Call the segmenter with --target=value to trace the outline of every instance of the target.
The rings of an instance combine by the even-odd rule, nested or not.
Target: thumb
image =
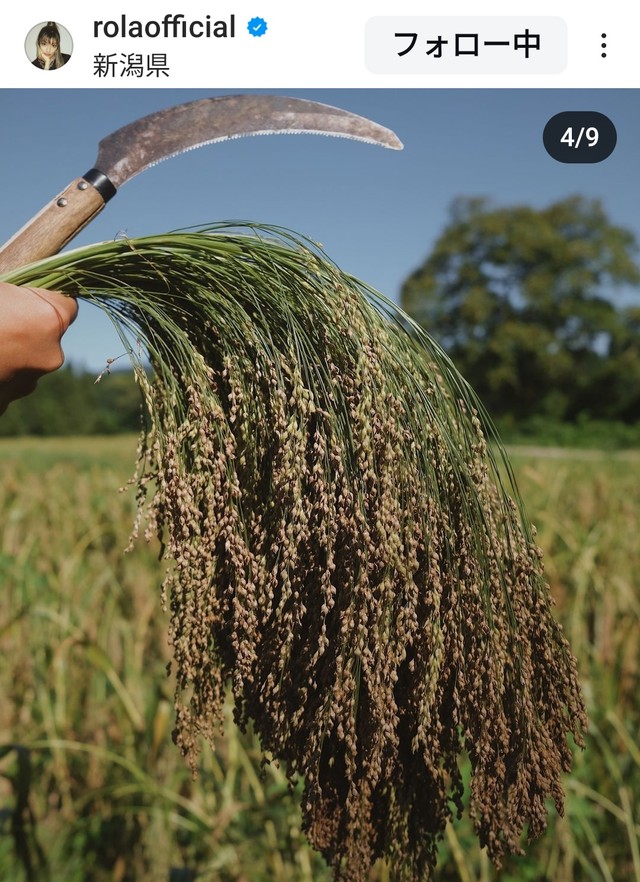
[[[78,312],[78,305],[76,299],[57,291],[52,291],[40,288],[30,288],[30,290],[40,298],[51,306],[57,314],[60,328],[60,336],[62,336],[75,319]]]

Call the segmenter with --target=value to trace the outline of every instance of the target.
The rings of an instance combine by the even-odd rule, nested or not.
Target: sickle
[[[55,254],[95,217],[123,184],[147,168],[173,156],[204,145],[247,135],[287,133],[312,133],[350,138],[395,149],[402,149],[402,144],[393,132],[365,118],[337,108],[311,101],[278,96],[256,95],[239,95],[203,99],[171,107],[144,117],[117,130],[100,141],[95,165],[87,173],[73,181],[10,239],[0,250],[0,273],[4,273],[30,262]]]

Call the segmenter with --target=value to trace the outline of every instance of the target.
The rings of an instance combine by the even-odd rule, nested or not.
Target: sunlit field
[[[250,733],[242,735],[234,727],[229,707],[225,729],[213,747],[202,745],[199,777],[194,781],[172,739],[172,684],[166,670],[170,655],[159,590],[162,574],[157,545],[140,542],[126,554],[135,505],[135,488],[119,492],[134,470],[135,437],[0,441],[0,789],[0,878],[12,882],[50,880],[112,882],[316,882],[330,879],[322,860],[309,849],[301,832],[295,792],[290,793],[284,770],[261,764],[261,754]],[[466,817],[448,827],[436,879],[521,882],[640,881],[640,575],[638,455],[514,449],[512,459],[518,482],[545,554],[547,577],[579,664],[591,722],[586,751],[576,754],[574,773],[566,782],[566,816],[560,820],[551,811],[548,835],[495,871],[479,848]],[[391,879],[384,865],[371,878],[379,882]]]

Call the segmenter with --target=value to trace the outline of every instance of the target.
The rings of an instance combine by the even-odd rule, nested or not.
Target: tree
[[[35,393],[12,403],[0,421],[0,437],[23,435],[81,435],[112,434],[120,432],[137,432],[141,426],[141,396],[132,371],[122,370],[114,371],[97,386],[95,373],[84,372],[70,366],[42,378]]]
[[[640,400],[631,398],[622,373],[634,368],[640,340],[637,314],[617,307],[611,297],[619,286],[640,284],[640,270],[635,260],[639,248],[632,232],[611,224],[600,202],[574,195],[539,211],[526,205],[497,208],[484,198],[459,198],[451,204],[449,223],[424,263],[405,282],[402,291],[402,305],[449,353],[495,417],[508,415],[521,419],[538,413],[561,419],[574,419],[579,415],[634,420],[640,418]],[[614,402],[609,393],[595,398],[594,390],[615,388],[620,396]]]

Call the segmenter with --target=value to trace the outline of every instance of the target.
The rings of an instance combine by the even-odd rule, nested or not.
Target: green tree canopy
[[[25,398],[14,401],[0,419],[0,437],[23,435],[88,435],[138,431],[141,426],[141,395],[131,370],[115,370],[97,386],[95,373],[89,373],[66,366],[65,368],[42,378],[35,393]]]
[[[448,224],[424,263],[405,280],[401,302],[408,313],[445,347],[494,415],[520,419],[539,414],[562,419],[574,419],[579,416],[632,421],[640,418],[640,308],[619,308],[613,298],[619,287],[640,284],[640,270],[636,261],[638,246],[632,233],[611,223],[600,202],[575,195],[540,210],[524,205],[497,208],[484,198],[458,198],[452,203]]]

